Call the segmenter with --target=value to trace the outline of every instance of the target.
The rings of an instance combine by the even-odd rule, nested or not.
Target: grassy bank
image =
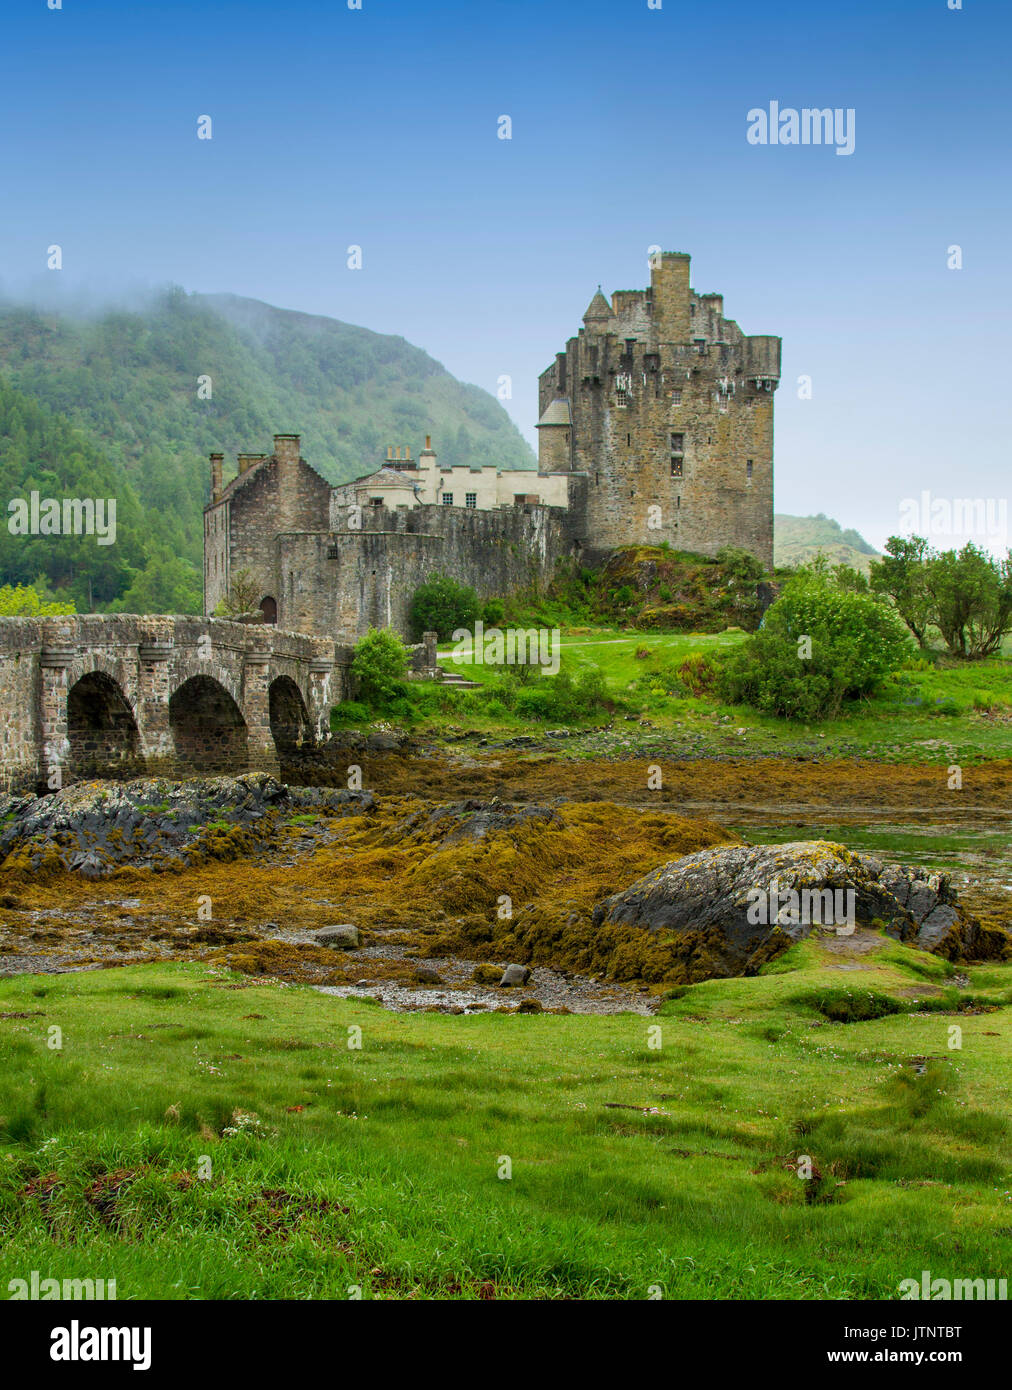
[[[951,764],[1012,756],[1012,649],[993,659],[969,663],[916,660],[887,681],[875,698],[854,703],[841,717],[809,725],[765,716],[747,706],[723,703],[696,684],[694,664],[711,659],[747,639],[744,633],[731,631],[717,634],[656,634],[587,627],[561,631],[561,670],[576,690],[587,673],[599,673],[603,699],[532,703],[531,685],[551,692],[553,677],[537,677],[526,687],[502,667],[455,660],[451,646],[440,649],[441,666],[480,684],[479,690],[445,688],[439,682],[411,682],[407,698],[388,710],[369,710],[358,705],[336,707],[333,729],[379,724],[410,728],[437,740],[447,733],[474,732],[496,738],[543,731],[559,726],[584,734],[610,725],[629,746],[655,741],[658,732],[687,752],[791,757],[812,752],[833,756]]]
[[[833,950],[807,942],[759,978],[693,985],[655,1017],[393,1014],[365,1002],[337,1000],[304,987],[257,983],[195,963],[0,980],[0,1288],[36,1268],[45,1277],[117,1278],[119,1298],[343,1298],[358,1285],[366,1298],[646,1297],[655,1285],[669,1298],[894,1298],[901,1278],[1006,1275],[1012,1180],[1007,1142],[1012,1076],[1007,1038],[1012,967],[973,968],[961,993],[945,963],[883,942],[845,974]],[[826,1014],[861,1012],[866,996],[892,998],[904,1011],[862,1022],[830,1023]],[[950,1049],[951,1025],[961,1028],[961,1050]],[[62,1031],[62,1049],[47,1047],[54,1026]]]

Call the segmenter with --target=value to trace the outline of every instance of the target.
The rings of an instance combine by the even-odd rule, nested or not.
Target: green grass
[[[150,966],[0,981],[0,1014],[0,1040],[0,1289],[17,1276],[117,1278],[119,1298],[344,1298],[355,1285],[367,1296],[646,1298],[652,1284],[672,1298],[894,1298],[901,1278],[1005,1274],[1012,1215],[1007,1119],[1012,1099],[1008,1004],[1012,967],[971,969],[967,991],[1000,1006],[985,1014],[909,1012],[926,961],[956,1009],[960,998],[942,964],[887,942],[860,973],[840,974],[839,959],[807,941],[757,979],[707,982],[678,992],[657,1017],[391,1014],[378,1006],[212,972],[202,964]],[[828,1023],[811,999],[842,991],[903,998],[904,1012],[842,1024]],[[62,1051],[46,1047],[51,1026],[62,1028]],[[948,1049],[952,1022],[962,1028],[962,1050]],[[349,1028],[361,1027],[361,1050],[348,1049]],[[807,1155],[813,1178],[796,1176]]]
[[[920,658],[892,678],[874,699],[856,703],[839,718],[809,725],[765,716],[746,706],[725,704],[680,688],[676,669],[691,655],[711,657],[747,639],[745,634],[731,631],[718,634],[629,633],[613,629],[582,627],[562,630],[562,665],[575,676],[585,667],[596,666],[603,673],[618,722],[626,715],[647,719],[653,727],[691,746],[693,751],[776,756],[815,751],[826,755],[873,757],[886,761],[960,763],[1012,756],[1012,651],[984,662],[932,664]],[[477,692],[441,691],[436,683],[422,682],[411,687],[415,705],[407,721],[437,737],[449,718],[459,728],[506,735],[530,728],[530,720],[518,717],[489,698],[502,677],[501,668],[452,662],[450,647],[441,650],[441,665],[485,686]],[[577,729],[603,725],[609,717],[603,711],[570,724]],[[635,730],[623,729],[624,736],[640,737]],[[1000,719],[982,712],[998,712]]]

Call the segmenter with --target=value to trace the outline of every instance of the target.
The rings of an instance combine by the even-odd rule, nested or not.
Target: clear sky
[[[476,0],[302,0],[61,0],[3,1],[0,55],[0,286],[16,294],[44,282],[52,295],[100,294],[172,282],[197,291],[228,291],[402,335],[464,378],[494,392],[502,374],[513,378],[512,417],[533,442],[537,375],[577,329],[593,291],[645,286],[650,245],[691,253],[695,289],[724,293],[726,311],[746,332],[782,335],[785,373],[777,398],[777,509],[827,513],[879,543],[899,527],[901,502],[910,496],[1008,498],[1012,412],[1010,381],[1009,77],[1012,7],[1007,0],[853,0],[695,0]],[[855,150],[847,157],[830,147],[750,145],[747,112],[776,100],[783,107],[854,108]],[[64,271],[46,271],[46,249],[62,246]],[[362,270],[347,269],[349,245],[362,246]],[[196,138],[201,115],[212,117],[213,139]],[[951,245],[962,248],[963,269],[947,268]],[[798,399],[800,375],[812,377],[811,399]],[[497,138],[501,115],[512,119],[512,139]]]

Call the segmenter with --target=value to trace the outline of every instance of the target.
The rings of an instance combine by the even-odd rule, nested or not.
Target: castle
[[[223,454],[211,454],[211,498],[204,515],[204,612],[211,615],[241,573],[258,589],[263,618],[291,631],[352,640],[373,625],[407,631],[410,600],[419,584],[436,572],[452,575],[487,597],[548,580],[564,556],[595,564],[620,545],[668,543],[677,549],[712,555],[727,544],[749,550],[771,569],[773,557],[773,395],[780,378],[780,338],[746,335],[723,314],[723,296],[692,291],[688,255],[664,252],[652,256],[650,288],[594,295],[578,332],[539,379],[538,469],[502,470],[480,464],[442,468],[429,440],[415,459],[406,446],[390,446],[378,469],[333,487],[301,457],[299,435],[278,434],[271,454],[239,454],[237,476],[223,485]]]

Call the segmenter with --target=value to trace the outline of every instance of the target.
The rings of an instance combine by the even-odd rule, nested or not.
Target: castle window
[[[671,461],[671,476],[679,478],[683,476],[683,460],[681,456],[672,456]]]
[[[670,447],[672,453],[680,454],[684,452],[684,434],[672,432],[670,436]]]
[[[453,504],[453,493],[442,492],[441,497],[441,501],[443,505],[452,506]]]
[[[749,459],[746,464],[746,475],[747,479],[751,479],[753,474],[753,460]]]
[[[465,508],[476,509],[477,503],[477,494],[472,492],[465,493]]]
[[[371,505],[376,506],[382,506],[383,502],[383,498],[380,495],[375,497],[371,497],[370,500]]]
[[[682,393],[681,389],[674,389],[671,394],[672,404],[679,407],[682,403]]]

